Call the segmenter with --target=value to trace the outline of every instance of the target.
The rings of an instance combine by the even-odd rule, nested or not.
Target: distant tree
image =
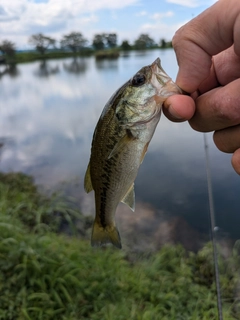
[[[165,39],[161,39],[160,42],[160,47],[162,48],[166,48],[167,43],[166,43]]]
[[[70,34],[63,36],[62,40],[60,42],[62,48],[67,48],[71,50],[71,51],[75,53],[79,51],[83,48],[84,48],[87,42],[87,41],[80,32],[71,32]]]
[[[131,49],[131,45],[129,44],[128,40],[123,40],[121,46],[119,46],[123,49],[121,50],[130,50]]]
[[[161,39],[160,42],[160,47],[163,48],[171,48],[172,46],[172,42],[170,41],[165,41],[165,39]]]
[[[136,49],[146,49],[151,47],[154,46],[155,43],[153,39],[148,36],[150,35],[146,34],[141,34],[137,40],[135,40],[134,45]]]
[[[38,51],[42,54],[45,54],[46,52],[51,46],[54,47],[56,40],[52,38],[42,35],[44,34],[39,33],[39,34],[32,35],[29,39],[29,43],[33,45],[37,51]]]
[[[0,50],[2,53],[2,54],[7,56],[10,57],[14,56],[14,55],[16,51],[15,45],[14,43],[7,40],[5,40],[1,43],[0,44]]]
[[[109,48],[113,48],[117,46],[117,34],[115,33],[108,33],[110,34],[105,34],[105,37],[106,43]]]
[[[96,50],[100,50],[104,49],[105,45],[105,34],[98,34],[94,35],[92,46],[93,44],[93,46]]]

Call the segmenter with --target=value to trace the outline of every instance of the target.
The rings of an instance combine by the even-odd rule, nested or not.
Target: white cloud
[[[148,0],[117,0],[113,1],[105,0],[52,0],[37,2],[39,0],[1,0],[0,9],[0,42],[5,39],[14,42],[17,48],[22,49],[30,48],[28,40],[31,35],[40,32],[59,41],[63,35],[73,31],[78,31],[82,32],[84,37],[91,41],[95,33],[113,31],[117,33],[119,38],[119,43],[123,39],[127,39],[132,42],[141,32],[155,32],[149,36],[155,37],[158,42],[158,38],[171,38],[176,30],[176,25],[180,25],[181,19],[186,20],[185,16],[192,17],[192,13],[187,11],[184,18],[175,13],[174,5],[171,6],[171,10],[165,9],[166,11],[161,13],[153,7],[148,7]],[[190,11],[192,7],[216,2],[216,0],[164,0],[169,3],[179,4],[188,7]],[[162,19],[174,16],[174,12],[176,19],[175,25],[163,23]],[[123,15],[119,14],[118,10],[130,7],[133,6],[137,9],[135,14],[131,14],[131,10],[126,10]],[[139,27],[140,19],[144,19],[144,25]],[[106,18],[106,10],[110,11]]]
[[[137,12],[135,15],[140,17],[145,16],[148,14],[147,11],[139,11],[141,12]]]
[[[187,22],[188,21],[184,21],[180,23],[166,23],[161,20],[164,18],[170,18],[174,16],[174,12],[170,11],[155,13],[152,15],[148,15],[150,19],[149,22],[147,22],[142,25],[138,28],[138,34],[145,33],[149,34],[158,44],[159,40],[163,38],[167,40],[171,40],[173,36],[177,29]],[[136,38],[136,33],[135,31],[133,35],[132,33],[132,39]],[[125,36],[129,39],[130,36],[131,38],[131,36],[130,32],[129,34]]]
[[[151,14],[145,11],[142,11],[135,14],[137,16],[145,16],[148,18],[144,20],[149,21],[139,26],[137,30],[128,30],[127,32],[121,31],[121,33],[119,33],[121,40],[126,39],[130,40],[130,42],[133,42],[136,38],[136,37],[142,33],[148,33],[158,44],[159,40],[163,38],[167,40],[171,40],[171,39],[178,28],[182,26],[186,21],[181,22],[183,23],[178,23],[170,24],[166,22],[161,21],[165,18],[170,18],[174,16],[176,14],[172,11],[161,12],[157,12],[153,14]]]
[[[165,0],[169,3],[172,3],[184,6],[191,7],[195,7],[199,6],[199,1],[197,0]]]
[[[174,16],[174,12],[170,11],[166,11],[168,12],[160,13],[156,13],[151,16],[152,19],[157,20],[167,17],[171,17]]]
[[[86,16],[81,18],[81,22],[82,24],[86,23],[84,24],[94,23],[98,21],[98,18],[96,14],[92,14],[88,16]]]
[[[151,35],[151,37],[155,39],[155,41],[159,42],[160,38],[161,40],[162,38],[170,41],[177,30],[188,21],[184,21],[180,23],[172,24],[168,24],[161,22],[163,21],[156,20],[156,22],[152,23],[147,23],[142,25],[139,31],[139,33],[147,33]]]
[[[75,30],[82,30],[84,28],[90,34],[94,23],[98,21],[97,12],[103,9],[115,10],[137,4],[139,0],[117,0],[113,1],[105,0],[93,0],[89,1],[83,0],[67,0],[50,0],[47,2],[40,2],[42,3],[26,0],[1,0],[0,11],[0,20],[1,40],[6,38],[14,42],[19,46],[23,46],[23,38],[25,43],[28,43],[28,39],[31,34],[41,32],[55,37],[59,37],[64,33]]]
[[[180,5],[192,8],[197,7],[203,5],[209,5],[209,6],[216,2],[218,0],[166,0],[166,2]]]

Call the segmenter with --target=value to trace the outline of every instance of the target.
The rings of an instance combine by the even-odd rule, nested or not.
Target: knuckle
[[[226,144],[224,140],[224,133],[221,131],[215,131],[213,135],[213,140],[217,148],[221,151],[226,153],[230,152],[229,148]]]
[[[230,125],[228,126],[233,126],[239,124],[240,120],[240,96],[238,97],[230,96],[229,94],[225,94],[218,98],[216,94],[215,97],[211,102],[212,114],[217,118],[218,122],[224,124],[225,126]]]
[[[184,26],[183,26],[179,28],[175,33],[172,39],[172,45],[175,50],[179,47],[180,47],[184,33]]]

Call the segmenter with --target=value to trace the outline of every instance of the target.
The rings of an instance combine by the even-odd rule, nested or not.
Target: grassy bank
[[[19,52],[15,54],[14,58],[13,58],[8,62],[21,63],[28,62],[46,59],[56,59],[73,57],[84,56],[89,56],[93,54],[94,52],[93,50],[89,49],[81,53],[75,54],[71,52],[58,51],[48,52],[47,53],[43,55],[39,53],[35,52]]]
[[[33,183],[32,179],[22,174],[0,174],[0,319],[8,320],[13,319],[21,320],[25,319],[68,320],[88,319],[95,320],[124,320],[128,319],[139,320],[193,320],[217,320],[217,307],[212,258],[212,249],[210,243],[196,254],[187,252],[180,246],[166,246],[156,253],[151,255],[135,254],[111,248],[99,249],[92,249],[84,234],[80,237],[76,235],[70,236],[59,233],[60,228],[63,221],[71,224],[77,217],[84,220],[73,203],[54,195],[48,198],[39,194]],[[224,320],[239,319],[239,306],[233,298],[235,290],[238,284],[238,275],[237,271],[240,267],[239,253],[236,247],[228,260],[220,259],[220,269],[223,275],[221,281],[224,287],[223,296],[226,301],[224,305]]]
[[[89,48],[84,49],[82,52],[77,53],[61,51],[60,50],[56,51],[51,51],[47,52],[43,55],[35,51],[25,52],[16,52],[15,56],[10,57],[6,57],[6,62],[9,63],[19,63],[30,62],[40,60],[56,59],[74,57],[83,57],[95,55],[96,59],[114,59],[119,57],[121,51],[126,52],[128,52],[134,50],[138,50],[142,51],[142,49],[137,49],[133,47],[125,51],[119,47],[112,49],[96,50]],[[144,50],[164,49],[168,49],[168,47],[164,48],[161,48],[157,46],[156,47],[152,47]]]
[[[87,49],[80,53],[67,52],[61,51],[56,51],[48,52],[43,55],[37,52],[31,51],[33,52],[17,52],[13,57],[5,59],[7,63],[22,63],[36,61],[40,60],[59,59],[73,57],[84,57],[94,55],[97,59],[110,58],[117,58],[119,55],[119,51],[121,51],[117,49],[111,50],[104,50],[96,51],[92,49]]]
[[[118,58],[120,54],[120,50],[118,49],[111,49],[107,50],[100,50],[95,53],[95,55],[96,59],[100,60],[101,59],[114,59]]]

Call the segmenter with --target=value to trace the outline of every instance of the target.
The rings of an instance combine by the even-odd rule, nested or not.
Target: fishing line
[[[222,308],[221,297],[220,280],[218,262],[217,241],[216,236],[216,232],[217,230],[215,224],[215,215],[213,197],[212,184],[210,168],[209,154],[208,149],[209,151],[209,147],[207,141],[207,137],[206,133],[203,134],[204,140],[205,155],[206,163],[207,184],[208,190],[209,205],[210,217],[210,223],[211,235],[213,246],[213,255],[215,270],[216,291],[217,295],[218,312],[219,320],[223,320]]]

